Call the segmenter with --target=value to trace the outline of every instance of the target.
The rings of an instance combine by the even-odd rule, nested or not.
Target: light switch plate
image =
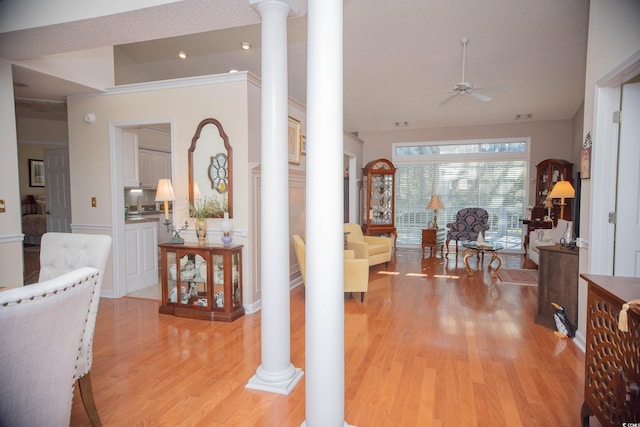
[[[93,207],[97,207],[97,202],[96,197],[92,197],[91,200],[91,206]]]

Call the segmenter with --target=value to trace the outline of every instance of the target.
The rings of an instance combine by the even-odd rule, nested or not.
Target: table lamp
[[[558,198],[561,200],[560,205],[561,209],[560,214],[560,218],[564,220],[564,214],[565,198],[575,198],[575,190],[569,181],[558,181],[554,186],[550,193],[548,197],[552,199]]]
[[[443,203],[438,195],[432,195],[430,200],[426,208],[427,210],[431,209],[434,210],[434,218],[433,225],[436,230],[438,228],[437,221],[437,213],[438,209],[443,209],[444,207]]]
[[[179,233],[188,227],[187,221],[185,221],[185,225],[179,230],[175,228],[169,218],[168,201],[175,201],[175,194],[170,179],[161,179],[158,181],[155,202],[164,202],[165,222],[164,222],[168,232],[173,232],[174,234],[169,241],[169,243],[180,244],[184,244],[184,239],[180,237]]]

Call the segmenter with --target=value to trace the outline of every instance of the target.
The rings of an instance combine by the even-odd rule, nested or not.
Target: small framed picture
[[[300,165],[301,149],[302,144],[301,139],[301,122],[289,116],[288,127],[288,159],[290,164]]]
[[[29,159],[29,187],[45,187],[44,161],[42,160]]]

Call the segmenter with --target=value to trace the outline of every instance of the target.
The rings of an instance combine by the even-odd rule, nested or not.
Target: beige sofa
[[[360,224],[344,223],[344,232],[347,233],[347,249],[355,251],[355,258],[364,259],[368,259],[371,266],[383,263],[387,263],[391,260],[392,248],[392,243],[393,239],[388,237],[372,236],[364,236]]]
[[[565,234],[567,227],[572,227],[573,225],[572,221],[568,221],[561,219],[559,219],[556,227],[549,229],[539,229],[531,231],[529,236],[528,257],[537,264],[539,264],[539,246],[547,246],[559,244],[561,239]]]

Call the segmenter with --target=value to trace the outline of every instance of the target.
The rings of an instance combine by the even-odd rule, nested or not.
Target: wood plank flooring
[[[467,276],[461,256],[421,259],[420,250],[398,249],[393,263],[371,268],[370,287],[363,303],[358,296],[345,295],[345,422],[359,426],[578,426],[584,383],[584,355],[571,340],[556,339],[552,330],[533,324],[537,303],[537,287],[504,285],[471,262],[475,275]],[[101,300],[94,341],[93,388],[98,409],[104,426],[300,426],[305,419],[305,385],[304,377],[288,397],[244,388],[260,363],[260,313],[247,315],[230,324],[179,318],[158,314],[158,301],[133,298]],[[291,291],[291,363],[305,370],[304,348],[304,287]],[[71,426],[90,426],[76,390],[72,412]],[[502,268],[521,268],[526,261],[521,255],[505,255]]]

